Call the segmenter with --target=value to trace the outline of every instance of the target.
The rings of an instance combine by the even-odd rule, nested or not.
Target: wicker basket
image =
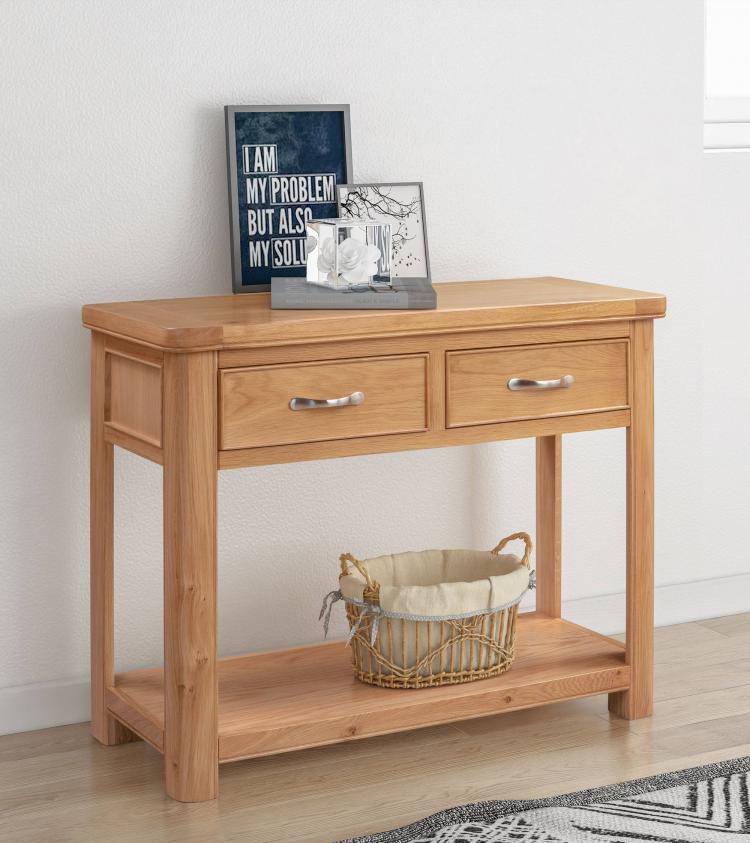
[[[383,610],[380,604],[381,585],[371,577],[367,562],[361,562],[348,553],[341,556],[341,578],[353,575],[352,566],[364,579],[361,602],[333,591],[333,599],[345,599],[355,675],[362,682],[392,688],[417,688],[460,683],[491,677],[506,671],[511,666],[515,653],[516,622],[519,602],[527,589],[533,586],[533,574],[528,573],[532,543],[528,533],[516,533],[503,539],[490,553],[497,557],[497,575],[513,571],[513,585],[521,581],[520,593],[503,605],[459,614],[417,615]],[[450,581],[439,585],[446,606],[450,606],[450,585],[489,588],[490,579],[485,575],[476,577],[476,583]],[[420,554],[404,554],[390,558],[397,568],[401,587],[408,585],[408,566],[403,563],[405,556],[413,558]],[[500,551],[510,542],[518,538],[526,544],[523,558],[510,555],[500,556]],[[444,554],[469,554],[473,553],[486,569],[489,552],[440,551]]]

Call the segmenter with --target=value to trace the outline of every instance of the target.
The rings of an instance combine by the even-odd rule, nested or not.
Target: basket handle
[[[516,540],[522,540],[525,545],[525,551],[521,563],[528,568],[530,567],[530,556],[533,545],[531,538],[528,533],[522,532],[518,532],[504,537],[491,552],[498,555],[502,549],[510,542]]]
[[[340,578],[350,574],[349,563],[365,578],[366,586],[363,592],[363,598],[368,601],[377,602],[379,597],[379,592],[380,586],[378,582],[371,579],[369,572],[364,564],[358,560],[350,553],[344,553],[340,555],[341,571]]]

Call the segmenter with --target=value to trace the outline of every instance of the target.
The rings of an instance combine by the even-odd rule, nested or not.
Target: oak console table
[[[92,331],[91,378],[91,664],[93,736],[108,746],[141,737],[164,754],[167,794],[185,802],[216,798],[220,763],[479,716],[606,692],[611,710],[628,719],[650,715],[652,703],[653,549],[653,320],[666,314],[662,295],[554,278],[437,284],[438,308],[432,311],[271,311],[268,294],[88,305],[83,308],[83,324]],[[537,523],[536,528],[537,609],[520,618],[518,659],[507,674],[474,683],[420,690],[395,690],[359,684],[354,678],[341,642],[217,660],[217,470],[277,463],[466,444],[536,436]],[[561,619],[561,434],[621,426],[627,437],[627,628],[625,645]],[[113,448],[115,444],[164,466],[164,668],[113,673]]]

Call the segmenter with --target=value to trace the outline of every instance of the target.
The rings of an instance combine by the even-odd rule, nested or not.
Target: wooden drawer
[[[427,426],[427,354],[321,362],[292,365],[274,365],[222,370],[220,374],[220,449],[224,450],[352,438],[373,435],[424,431]],[[321,400],[341,398],[357,392],[365,394],[362,404],[311,409],[291,410],[290,400],[295,397]]]
[[[448,352],[446,357],[447,396],[446,423],[449,428],[514,420],[573,414],[628,407],[627,341],[619,340],[589,343],[568,343],[556,345]],[[566,375],[573,376],[572,385],[565,387],[512,391],[508,385],[512,378],[539,381],[556,381]]]

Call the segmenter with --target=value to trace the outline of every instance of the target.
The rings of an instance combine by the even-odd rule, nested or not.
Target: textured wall
[[[86,676],[88,655],[87,540],[87,333],[80,328],[79,307],[84,302],[229,292],[231,288],[222,107],[225,103],[351,102],[355,177],[361,180],[424,180],[434,278],[441,280],[556,274],[661,290],[670,296],[671,318],[657,326],[658,582],[674,583],[747,568],[730,553],[706,570],[696,529],[697,508],[715,465],[689,459],[701,438],[702,410],[689,409],[699,390],[702,309],[700,219],[702,5],[699,0],[493,0],[466,2],[228,2],[6,2],[0,5],[3,187],[0,248],[2,259],[2,369],[0,687]],[[225,653],[319,640],[319,600],[336,582],[337,554],[346,548],[363,555],[428,546],[488,545],[506,530],[533,528],[532,447],[525,442],[226,472],[220,479],[220,649]],[[623,586],[623,432],[571,436],[566,445],[566,598],[619,593]],[[161,657],[161,509],[159,468],[120,452],[117,458],[118,666],[157,663]]]

